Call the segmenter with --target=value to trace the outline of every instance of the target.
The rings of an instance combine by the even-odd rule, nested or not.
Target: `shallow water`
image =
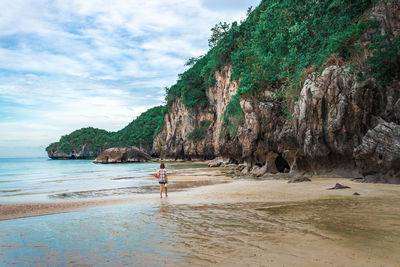
[[[163,264],[163,258],[154,257],[158,254],[165,257],[167,250],[170,263],[182,256],[173,253],[172,247],[174,236],[170,233],[171,229],[163,225],[162,220],[159,216],[157,208],[142,204],[108,206],[88,209],[83,212],[75,212],[38,217],[26,218],[0,222],[0,226],[3,230],[0,234],[0,266],[15,264],[36,265],[105,265],[109,264],[118,265],[124,265],[134,262],[138,265],[143,265],[150,261],[155,264]]]
[[[43,158],[24,158],[8,159],[0,158],[0,202],[24,202],[53,201],[57,200],[120,196],[123,195],[131,195],[148,192],[150,187],[154,187],[154,182],[140,178],[149,177],[159,168],[159,163],[103,164],[95,164],[90,160],[54,160]],[[189,168],[193,169],[207,166],[203,164],[167,164],[167,168],[171,167],[171,172],[175,172],[183,168]]]
[[[191,205],[174,205],[168,198],[150,203],[137,203],[89,208],[81,211],[5,221],[0,221],[0,266],[7,266],[12,264],[23,265],[75,265],[79,266],[96,265],[177,266],[207,266],[212,265],[235,266],[395,266],[400,260],[398,245],[400,243],[399,210],[400,199],[359,199],[346,198],[300,202],[211,204]],[[396,205],[393,210],[390,205]]]

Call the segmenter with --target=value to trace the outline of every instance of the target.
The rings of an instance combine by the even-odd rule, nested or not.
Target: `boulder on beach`
[[[341,189],[346,189],[351,188],[349,186],[345,186],[340,184],[341,183],[336,183],[336,185],[334,187],[330,188],[328,188],[328,190]]]
[[[218,167],[222,165],[226,165],[226,164],[230,163],[230,162],[229,158],[226,158],[218,157],[214,159],[209,162],[208,167]]]
[[[146,162],[151,160],[152,159],[150,155],[133,146],[128,146],[130,147],[115,148],[111,148],[107,149],[100,154],[94,161],[94,163],[115,163],[138,162]]]

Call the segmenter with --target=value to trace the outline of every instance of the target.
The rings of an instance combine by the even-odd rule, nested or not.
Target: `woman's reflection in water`
[[[169,199],[162,199],[164,200],[160,201],[160,211],[159,209],[160,214],[160,218],[169,218],[170,206],[168,200]]]

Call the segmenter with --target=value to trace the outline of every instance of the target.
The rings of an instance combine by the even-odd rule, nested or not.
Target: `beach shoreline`
[[[64,200],[36,203],[0,203],[0,220],[11,220],[21,218],[80,211],[95,207],[107,209],[124,205],[144,204],[159,208],[159,216],[163,221],[187,227],[188,222],[193,229],[181,232],[183,244],[191,241],[196,252],[188,251],[185,246],[178,249],[195,257],[192,262],[203,265],[229,266],[283,266],[319,266],[323,265],[338,266],[348,265],[357,266],[395,266],[400,259],[394,245],[400,240],[400,232],[396,227],[400,221],[400,185],[358,183],[346,178],[311,178],[312,182],[289,183],[287,178],[274,179],[274,177],[261,178],[232,178],[224,174],[227,170],[221,169],[203,169],[183,172],[175,171],[169,177],[170,181],[168,198],[159,199],[158,184],[154,183],[154,191],[133,196],[72,200]],[[350,187],[349,189],[330,190],[337,182]],[[218,247],[211,254],[207,244],[214,244]],[[211,227],[217,233],[211,234],[202,231]],[[191,239],[201,233],[200,243]],[[356,191],[360,195],[353,195]]]
[[[317,177],[311,178],[313,182],[307,182],[288,184],[288,178],[282,178],[277,179],[272,176],[265,178],[232,178],[226,175],[230,170],[220,168],[195,170],[182,174],[176,171],[170,175],[169,194],[168,200],[173,204],[204,204],[259,202],[266,202],[271,203],[305,201],[321,199],[334,199],[346,197],[354,197],[363,198],[368,197],[393,196],[400,195],[400,185],[361,183],[355,182],[348,178],[337,178]],[[17,202],[13,203],[7,202],[0,203],[0,221],[27,217],[47,215],[74,211],[79,209],[105,205],[111,205],[134,202],[148,202],[155,203],[159,202],[158,185],[155,181],[153,186],[148,186],[146,192],[132,196],[121,196],[98,198],[88,198],[39,202]],[[348,185],[352,188],[344,190],[326,190],[337,183]],[[154,180],[154,177],[147,177],[143,180]],[[361,196],[352,196],[356,191]]]

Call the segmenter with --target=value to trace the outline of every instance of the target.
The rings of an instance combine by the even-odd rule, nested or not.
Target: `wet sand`
[[[67,212],[97,206],[136,203],[145,203],[159,207],[159,213],[162,220],[178,229],[176,236],[176,249],[187,255],[186,262],[193,265],[244,266],[396,266],[400,260],[400,189],[399,185],[357,183],[345,178],[312,178],[312,182],[288,184],[286,179],[233,179],[224,175],[224,169],[203,169],[172,173],[169,177],[169,197],[159,200],[158,184],[154,183],[154,188],[133,197],[122,197],[75,200],[62,200],[44,203],[14,204],[0,204],[0,220]],[[349,189],[329,190],[336,182],[352,187]],[[353,192],[358,192],[361,196],[353,196]]]
[[[92,191],[87,191],[71,192],[59,194],[52,194],[49,191],[49,198],[55,201],[31,203],[0,203],[0,221],[5,220],[45,215],[68,212],[80,209],[104,205],[110,205],[133,202],[145,202],[154,203],[159,200],[158,196],[159,188],[158,182],[152,177],[145,178],[143,179],[155,181],[151,186],[132,187],[116,189],[108,189]],[[169,185],[170,193],[175,195],[180,192],[198,187],[205,186],[228,183],[234,180],[224,175],[223,171],[219,170],[214,170],[206,168],[199,168],[197,169],[191,169],[183,171],[179,170],[172,170],[169,179],[170,183]],[[183,164],[176,164],[179,165],[186,166]]]
[[[384,184],[364,184],[353,182],[349,179],[337,178],[312,178],[312,182],[288,184],[286,180],[239,180],[231,183],[197,188],[175,195],[169,202],[179,206],[179,214],[192,228],[215,229],[211,234],[205,233],[197,244],[191,244],[199,258],[195,262],[199,261],[206,265],[237,266],[397,266],[400,261],[400,250],[397,246],[400,242],[400,186]],[[329,190],[336,182],[352,187],[349,189]],[[354,196],[353,192],[358,192],[361,196]],[[210,254],[210,247],[214,248]]]

